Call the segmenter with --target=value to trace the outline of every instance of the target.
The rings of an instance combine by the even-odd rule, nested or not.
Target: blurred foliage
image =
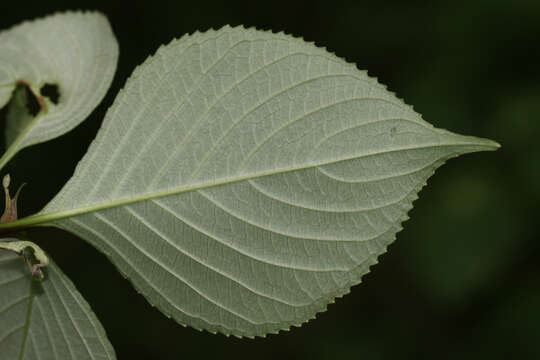
[[[162,359],[232,357],[266,359],[475,359],[540,358],[540,230],[537,225],[540,196],[540,117],[540,1],[477,0],[473,1],[310,1],[266,2],[196,1],[72,1],[50,0],[46,2],[2,2],[0,6],[0,28],[6,28],[20,21],[71,8],[97,9],[108,15],[121,47],[120,65],[111,91],[95,113],[77,129],[62,138],[24,150],[7,166],[15,188],[20,182],[28,182],[19,200],[24,215],[36,212],[63,186],[97,131],[106,110],[133,69],[161,45],[185,33],[230,24],[285,31],[324,46],[369,72],[410,104],[434,125],[457,132],[496,139],[504,146],[497,152],[472,154],[449,162],[436,173],[418,199],[403,232],[360,286],[304,327],[264,339],[244,340],[203,333],[176,325],[148,304],[102,255],[78,238],[53,229],[31,229],[28,234],[51,254],[87,299],[103,323],[120,359]]]

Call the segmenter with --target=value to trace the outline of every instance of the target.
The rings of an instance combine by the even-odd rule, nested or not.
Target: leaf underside
[[[118,55],[118,46],[107,19],[99,13],[68,12],[33,21],[25,22],[10,29],[0,32],[0,108],[8,103],[17,87],[29,87],[30,93],[39,100],[41,111],[34,118],[22,112],[21,105],[26,106],[19,101],[13,104],[15,110],[11,113],[17,113],[21,116],[8,116],[6,128],[6,141],[8,148],[0,159],[0,168],[4,166],[16,153],[25,147],[49,140],[68,132],[85,119],[100,102],[110,85],[115,71]],[[46,84],[57,87],[60,95],[57,105],[47,97],[41,95],[40,90]]]
[[[21,257],[11,252],[0,251],[0,353],[2,359],[36,360],[59,359],[90,359],[97,360],[116,359],[114,351],[107,338],[104,330],[89,306],[70,281],[54,263],[50,263],[45,270],[46,278],[41,282],[32,279],[29,271]]]
[[[76,233],[102,251],[151,303],[180,323],[208,331],[250,337],[274,333],[309,320],[360,281],[394,238],[424,183],[446,159],[470,152],[495,149],[498,145],[488,140],[458,135],[432,127],[412,109],[363,72],[323,49],[290,36],[251,29],[225,27],[220,30],[194,34],[168,44],[137,68],[107,114],[100,132],[68,183],[43,211],[32,217],[20,220],[19,225],[45,223]]]

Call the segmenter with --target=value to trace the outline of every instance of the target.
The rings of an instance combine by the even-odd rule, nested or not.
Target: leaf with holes
[[[107,338],[104,330],[87,303],[82,297],[71,282],[54,263],[49,263],[45,270],[46,276],[43,281],[32,280],[31,274],[20,256],[10,252],[0,251],[0,353],[2,359],[25,359],[29,360],[60,359],[116,359],[115,353]]]
[[[48,224],[76,233],[102,251],[152,304],[179,322],[201,329],[239,336],[261,336],[304,323],[359,282],[394,238],[425,181],[445,160],[469,152],[497,149],[498,145],[490,140],[458,135],[432,127],[413,110],[362,71],[322,49],[287,35],[240,28],[227,28],[195,34],[173,41],[136,69],[105,118],[102,128],[66,186],[39,214],[1,227]]]
[[[0,169],[19,151],[25,147],[49,140],[68,132],[85,119],[100,102],[110,85],[115,71],[118,55],[118,46],[109,24],[105,17],[97,13],[74,13],[70,12],[51,16],[31,22],[27,22],[0,33],[0,108],[6,105],[12,97],[16,99],[11,103],[6,128],[6,141],[8,148],[6,152],[0,159]],[[34,107],[35,114],[29,114],[28,107]]]

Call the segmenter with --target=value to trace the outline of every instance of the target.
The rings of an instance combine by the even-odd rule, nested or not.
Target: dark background
[[[358,287],[307,325],[265,339],[243,340],[201,332],[177,325],[148,304],[102,255],[78,238],[54,229],[30,230],[30,237],[44,247],[76,285],[103,323],[120,360],[220,358],[273,359],[475,359],[540,358],[540,253],[538,211],[540,200],[540,1],[353,1],[269,2],[191,1],[67,1],[51,0],[38,2],[1,0],[0,28],[6,28],[21,21],[67,9],[97,9],[108,16],[120,45],[121,52],[118,70],[111,91],[91,117],[72,132],[60,138],[22,151],[7,167],[14,185],[27,181],[19,203],[24,216],[36,212],[60,189],[96,134],[105,112],[133,69],[162,44],[185,33],[230,24],[243,24],[264,29],[282,30],[326,47],[377,77],[436,126],[462,133],[491,138],[503,144],[498,152],[471,154],[449,162],[429,180],[397,241]]]

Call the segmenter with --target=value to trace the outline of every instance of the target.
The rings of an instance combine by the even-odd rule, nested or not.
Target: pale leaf
[[[0,249],[0,358],[5,359],[43,360],[54,359],[59,360],[84,359],[101,360],[116,359],[114,351],[106,336],[105,332],[92,310],[71,282],[51,260],[44,269],[45,277],[43,281],[33,280],[30,271],[20,255]]]
[[[134,72],[107,115],[100,131],[69,182],[40,214],[1,227],[45,223],[76,233],[102,251],[152,304],[179,322],[201,329],[239,336],[260,336],[306,322],[358,282],[395,238],[419,190],[438,166],[448,159],[469,152],[496,149],[499,145],[489,140],[457,135],[431,126],[413,110],[362,71],[322,49],[291,36],[249,29],[226,27],[220,30],[192,34],[163,47]]]
[[[91,12],[69,12],[54,15],[33,21],[25,22],[10,29],[0,32],[0,108],[7,104],[17,87],[29,87],[40,105],[41,111],[34,117],[29,117],[27,113],[21,109],[21,105],[27,105],[19,99],[14,105],[15,110],[11,111],[6,128],[7,151],[0,159],[0,169],[22,148],[49,140],[68,132],[84,120],[102,99],[110,85],[115,71],[118,55],[118,45],[107,20],[102,14]],[[57,86],[59,94],[58,105],[40,93],[41,89],[46,84]]]

